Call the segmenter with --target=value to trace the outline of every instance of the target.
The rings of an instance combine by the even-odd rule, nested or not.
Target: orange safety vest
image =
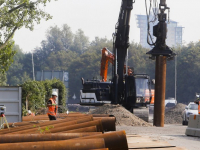
[[[55,106],[48,106],[48,110],[47,114],[52,116],[56,116],[56,114],[58,106],[57,105]],[[52,104],[56,104],[56,103],[52,98],[48,99],[51,100]]]
[[[200,114],[200,103],[198,106],[198,114]]]

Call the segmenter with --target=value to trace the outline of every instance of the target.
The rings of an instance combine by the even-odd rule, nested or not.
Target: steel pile
[[[0,149],[7,150],[30,150],[34,149],[41,150],[99,150],[128,150],[128,145],[125,131],[116,131],[116,127],[115,125],[116,119],[114,116],[105,114],[90,114],[72,113],[67,114],[63,114],[59,114],[58,119],[50,122],[47,115],[27,116],[23,117],[23,122],[9,123],[9,129],[5,127],[4,129],[0,130]]]

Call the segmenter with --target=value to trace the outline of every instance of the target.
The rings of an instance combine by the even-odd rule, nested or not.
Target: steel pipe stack
[[[116,131],[116,125],[115,127],[116,118],[112,115],[102,114],[98,114],[90,115],[78,113],[74,113],[70,114],[60,114],[60,120],[51,121],[47,120],[43,121],[47,117],[46,115],[34,116],[27,116],[22,119],[26,122],[21,122],[11,123],[8,125],[12,128],[8,129],[4,129],[0,130],[0,149],[5,150],[31,150],[35,149],[40,150],[46,149],[51,150],[97,150],[128,150],[128,146],[125,131]],[[30,122],[31,118],[37,121]]]

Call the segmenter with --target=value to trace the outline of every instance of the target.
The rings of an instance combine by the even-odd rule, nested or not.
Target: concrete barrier
[[[188,128],[187,126],[185,134],[189,136],[191,136],[200,137],[200,115],[190,115],[189,119]]]

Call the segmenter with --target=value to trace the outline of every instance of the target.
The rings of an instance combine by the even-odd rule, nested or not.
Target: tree
[[[13,61],[13,56],[14,56],[16,52],[12,50],[14,42],[13,41],[9,41],[7,44],[7,45],[4,46],[0,52],[0,71],[1,73],[5,73],[5,70],[6,72]]]
[[[0,73],[0,86],[6,86],[7,85],[6,82],[7,80],[6,73]]]
[[[85,36],[84,32],[80,29],[79,28],[75,35],[73,44],[72,51],[74,51],[78,53],[78,54],[82,54],[85,53],[88,48],[89,44],[89,40],[87,36]]]
[[[64,24],[61,29],[57,26],[52,27],[51,26],[49,30],[47,30],[46,39],[48,40],[43,40],[41,43],[41,47],[39,47],[35,48],[34,57],[35,62],[36,70],[41,70],[44,65],[45,65],[46,61],[45,61],[53,51],[54,54],[56,54],[61,51],[66,51],[66,52],[70,51],[70,49],[73,43],[73,38],[74,36],[70,28],[67,24]]]
[[[13,52],[15,52],[15,54],[13,58],[13,62],[15,62],[11,64],[8,71],[6,72],[7,74],[7,79],[8,79],[7,83],[10,85],[15,85],[23,83],[21,81],[21,79],[23,72],[22,73],[23,68],[23,64],[21,62],[24,58],[25,55],[24,55],[22,51],[18,45],[14,45],[12,49]]]
[[[35,112],[36,109],[43,107],[45,107],[45,96],[46,92],[43,84],[41,83],[43,82],[35,81],[27,81],[21,85],[22,89],[22,101],[23,105],[29,107],[25,109],[32,110]]]
[[[74,60],[78,57],[77,53],[70,51],[66,51],[62,50],[64,51],[60,51],[56,53],[57,52],[52,52],[46,60],[44,66],[43,64],[42,70],[54,70],[59,71],[68,70],[69,67]]]
[[[46,20],[51,19],[51,17],[48,13],[44,12],[41,8],[43,7],[38,7],[41,5],[46,6],[47,2],[49,2],[52,0],[34,0],[36,1],[30,0],[5,0],[0,2],[0,30],[0,49],[4,48],[8,43],[13,36],[17,29],[19,29],[22,27],[29,28],[27,29],[33,30],[35,22],[39,24],[41,19],[43,18]]]

